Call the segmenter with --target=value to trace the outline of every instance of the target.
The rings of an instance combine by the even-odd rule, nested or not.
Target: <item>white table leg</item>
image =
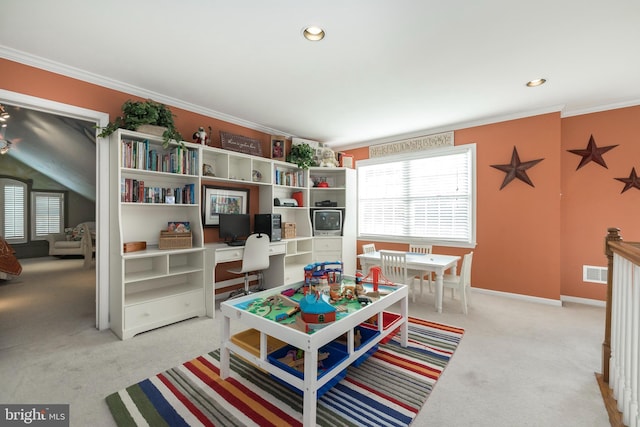
[[[225,379],[229,377],[230,369],[230,351],[227,346],[230,339],[230,318],[224,315],[221,324],[221,336],[220,359],[220,375],[221,379]]]
[[[408,295],[401,300],[401,314],[404,321],[401,327],[401,346],[406,348],[408,345]]]
[[[442,312],[442,308],[443,286],[443,278],[444,272],[441,268],[435,271],[436,277],[436,300],[435,307],[437,312],[440,313]]]
[[[317,383],[318,351],[313,349],[305,351],[304,360],[304,369],[303,412],[303,426],[316,427],[316,407]]]

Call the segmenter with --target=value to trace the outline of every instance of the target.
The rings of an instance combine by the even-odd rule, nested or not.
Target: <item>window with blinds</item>
[[[64,232],[64,193],[52,192],[32,192],[32,207],[33,211],[32,216],[32,240],[42,240],[49,234],[55,234]]]
[[[424,241],[445,246],[475,246],[475,149],[475,143],[453,147],[422,151],[418,154],[384,157],[365,160],[357,162],[358,176],[358,233],[360,239],[387,241]]]
[[[4,178],[0,180],[0,187],[2,190],[0,204],[2,210],[1,227],[3,237],[9,244],[26,243],[26,202],[27,184],[16,180]]]

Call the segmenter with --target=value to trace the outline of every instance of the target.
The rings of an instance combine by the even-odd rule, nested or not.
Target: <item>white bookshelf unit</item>
[[[258,188],[259,207],[257,213],[280,214],[282,223],[295,224],[296,236],[271,245],[272,254],[270,271],[265,274],[266,287],[294,284],[303,280],[305,266],[315,261],[343,261],[345,274],[354,275],[356,266],[356,231],[355,170],[342,168],[321,168],[301,169],[290,163],[192,143],[173,144],[163,150],[161,137],[120,129],[110,136],[110,214],[113,221],[109,236],[110,255],[110,321],[112,330],[122,339],[185,319],[205,315],[215,317],[215,263],[241,260],[241,247],[226,252],[220,242],[204,242],[201,193],[203,181],[219,184],[234,183]],[[343,232],[341,236],[313,237],[311,214],[316,202],[332,200],[343,213]],[[159,249],[160,231],[166,230],[169,222],[190,222],[192,248]],[[125,253],[123,245],[140,241],[146,242],[146,250]],[[315,187],[312,179],[321,176],[330,184],[328,188]],[[277,204],[276,199],[284,203],[296,198],[300,203],[296,207],[285,203]]]
[[[204,273],[204,254],[200,204],[200,150],[197,145],[185,143],[183,148],[174,143],[164,150],[161,138],[126,130],[117,130],[110,138],[111,185],[110,194],[112,223],[109,236],[110,254],[110,328],[123,340],[139,333],[182,320],[205,315]],[[192,248],[159,249],[160,232],[167,229],[169,222],[189,222],[192,236]],[[131,242],[146,242],[146,250],[124,252],[124,245]]]
[[[344,273],[348,275],[355,275],[356,269],[356,257],[357,253],[356,246],[356,206],[357,202],[356,193],[356,170],[348,168],[338,168],[314,167],[309,169],[310,190],[309,188],[310,214],[315,209],[332,209],[341,210],[343,214],[342,236],[315,236],[313,240],[313,262],[332,262],[342,260]],[[332,206],[316,206],[316,203],[330,201]],[[317,186],[321,182],[326,183],[327,187]]]
[[[227,182],[259,186],[259,213],[281,214],[282,223],[293,223],[296,227],[296,238],[283,239],[286,244],[286,251],[284,259],[284,284],[291,284],[304,280],[304,266],[316,261],[343,261],[346,274],[355,274],[356,264],[356,212],[355,181],[356,171],[348,168],[326,168],[314,167],[306,170],[298,168],[295,164],[230,151],[212,147],[202,146],[202,158],[203,164],[209,165],[214,175],[204,175],[200,178],[223,184]],[[330,200],[337,202],[337,208],[343,211],[343,235],[331,238],[313,236],[310,212],[315,208],[315,202]],[[329,188],[315,188],[311,177],[324,177],[329,185]],[[283,202],[298,198],[302,203],[297,206],[285,206]],[[275,199],[281,201],[280,205],[276,205]],[[332,243],[332,250],[326,247]]]

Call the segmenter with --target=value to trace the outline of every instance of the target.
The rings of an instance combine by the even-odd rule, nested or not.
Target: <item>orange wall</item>
[[[628,178],[633,167],[640,175],[640,107],[636,106],[566,118],[562,122],[562,215],[561,219],[562,233],[562,294],[595,299],[605,299],[604,285],[582,282],[582,265],[606,266],[606,261],[603,257],[604,237],[608,227],[620,228],[623,240],[640,242],[640,228],[638,220],[638,209],[640,205],[640,190],[633,188],[621,193],[625,184],[613,178]],[[585,149],[592,134],[598,147],[619,145],[602,155],[607,168],[591,162],[576,171],[582,157],[566,151],[576,149]]]
[[[625,241],[640,241],[640,230],[637,219],[637,210],[640,205],[640,190],[633,188],[621,194],[624,184],[613,178],[628,178],[633,167],[640,173],[640,145],[637,140],[640,130],[640,107],[630,107],[566,118],[554,113],[455,131],[455,145],[477,142],[478,179],[477,186],[478,226],[472,278],[473,286],[488,289],[554,299],[561,295],[606,301],[606,286],[582,281],[582,265],[607,266],[603,251],[603,242],[608,227],[619,227]],[[514,144],[522,161],[545,158],[527,172],[535,189],[516,179],[500,191],[505,174],[489,166],[509,163]],[[608,169],[592,162],[577,170],[581,157],[566,151],[586,148],[592,134],[598,147],[620,145],[603,154]],[[356,160],[368,158],[368,148],[350,151]],[[435,248],[442,253],[460,254],[465,251],[452,248]],[[377,247],[394,248],[399,246],[376,242]],[[369,241],[359,241],[359,246]]]
[[[563,295],[605,300],[605,286],[581,282],[582,264],[606,266],[603,252],[603,240],[608,226],[620,227],[625,241],[640,241],[640,231],[631,218],[640,203],[640,191],[634,188],[620,195],[624,183],[616,181],[614,177],[628,177],[633,166],[640,174],[640,145],[634,140],[640,129],[640,106],[562,119],[559,113],[548,114],[455,131],[455,145],[477,143],[477,211],[478,226],[472,280],[474,286],[499,291],[556,299]],[[6,60],[0,58],[0,73],[3,77],[3,89],[109,113],[113,117],[119,115],[122,103],[133,96]],[[210,126],[214,128],[212,145],[220,147],[219,131],[223,130],[260,139],[263,143],[263,152],[268,156],[270,135],[172,107],[178,129],[186,139],[200,126]],[[516,179],[500,191],[505,174],[489,166],[509,163],[515,145],[522,161],[545,158],[527,172],[535,188]],[[565,151],[571,149],[584,149],[592,133],[598,146],[620,145],[603,156],[609,169],[591,163],[576,171],[580,157]],[[468,249],[442,247],[434,249],[440,253],[464,254]],[[368,157],[368,148],[349,150],[356,160]],[[406,245],[375,243],[379,248],[405,249]],[[215,236],[207,230],[207,241],[215,240]],[[253,189],[250,203],[257,208]]]
[[[561,134],[559,113],[555,113],[455,131],[455,145],[477,143],[477,246],[474,250],[472,281],[473,286],[487,289],[554,299],[560,299],[560,164],[559,152]],[[509,164],[514,144],[522,161],[544,158],[541,162],[526,171],[535,188],[519,180],[514,180],[500,191],[505,174],[489,165]],[[461,255],[472,249],[435,247],[434,252]],[[406,249],[407,245],[403,245],[375,242],[377,248]],[[368,149],[358,149],[351,152],[356,160],[368,158]],[[367,241],[358,242],[358,248]]]

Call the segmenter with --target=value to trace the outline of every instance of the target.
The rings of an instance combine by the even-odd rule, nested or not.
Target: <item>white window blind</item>
[[[63,208],[64,204],[64,194],[52,192],[32,192],[32,202],[33,212],[32,229],[33,239],[37,240],[45,238],[47,234],[55,234],[63,232],[64,222]]]
[[[417,154],[377,158],[358,162],[358,217],[359,237],[367,240],[398,241],[428,241],[435,244],[468,246],[475,245],[475,144],[423,151]]]
[[[26,184],[16,180],[8,179],[0,179],[0,185],[2,188],[2,197],[1,204],[3,213],[2,218],[2,229],[3,237],[10,243],[26,243],[26,229],[25,225],[26,221]]]

